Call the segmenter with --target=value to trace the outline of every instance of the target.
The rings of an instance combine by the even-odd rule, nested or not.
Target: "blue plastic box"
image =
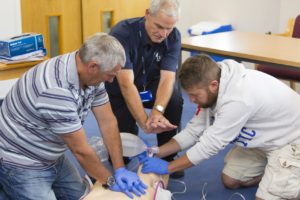
[[[41,34],[27,33],[4,40],[0,40],[0,57],[9,58],[21,55],[30,53],[36,51],[41,50],[45,51],[43,39],[43,37]]]

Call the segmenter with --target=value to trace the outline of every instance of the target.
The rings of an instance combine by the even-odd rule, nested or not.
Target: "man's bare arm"
[[[110,103],[107,103],[101,106],[93,107],[92,110],[97,121],[99,128],[101,131],[104,142],[107,148],[113,164],[114,169],[116,169],[124,166],[123,158],[122,153],[122,146],[119,132],[118,128],[117,121],[112,111]]]
[[[175,72],[163,70],[161,70],[160,74],[160,78],[159,85],[157,90],[156,97],[154,105],[162,105],[165,109],[167,106],[173,91],[175,80]],[[165,131],[171,130],[176,128],[176,126],[172,124],[165,118],[163,114],[154,108],[153,108],[147,121],[147,126],[151,126],[153,128],[157,128],[161,127],[161,128],[165,129]]]
[[[123,69],[125,70],[121,70],[117,76],[117,79],[123,96],[130,112],[141,128],[142,128],[147,131],[146,122],[148,117],[145,111],[142,103],[140,98],[138,90],[134,84],[134,75],[132,70]]]
[[[159,147],[159,150],[157,154],[155,155],[161,158],[168,156],[175,153],[179,152],[181,149],[179,145],[176,140],[172,139],[170,140],[166,143]]]
[[[72,133],[62,135],[64,141],[72,152],[80,164],[90,176],[91,176],[101,183],[106,183],[107,178],[112,175],[111,174],[100,161],[95,152],[89,145],[83,128],[81,128],[81,129]]]

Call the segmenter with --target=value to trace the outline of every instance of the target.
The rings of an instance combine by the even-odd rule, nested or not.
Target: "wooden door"
[[[89,36],[97,32],[108,32],[110,27],[114,25],[121,20],[134,17],[144,16],[146,9],[149,5],[150,0],[82,0],[82,10],[83,32],[83,38],[85,39]]]
[[[22,31],[23,32],[32,32],[39,33],[43,34],[45,46],[47,50],[48,56],[51,57],[61,54],[73,51],[79,48],[82,43],[81,6],[81,0],[21,0]]]

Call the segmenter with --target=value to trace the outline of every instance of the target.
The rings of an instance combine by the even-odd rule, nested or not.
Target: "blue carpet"
[[[238,192],[244,196],[248,200],[256,199],[255,198],[256,187],[233,190],[226,189],[223,185],[221,181],[221,174],[223,166],[223,158],[231,147],[227,147],[226,149],[222,151],[217,155],[209,159],[204,161],[198,165],[191,168],[185,170],[185,176],[182,180],[186,183],[187,191],[183,194],[174,194],[175,200],[211,200],[229,200],[232,194]],[[182,191],[183,185],[177,182],[176,182],[171,179],[169,183],[169,189],[173,192]],[[242,199],[241,197],[235,196],[232,200]],[[203,198],[203,194],[205,194],[207,198]]]
[[[237,192],[241,193],[247,200],[251,200],[255,199],[256,187],[233,190],[226,189],[222,184],[220,179],[223,166],[223,159],[226,153],[230,149],[230,145],[224,150],[217,155],[209,159],[204,161],[198,165],[186,170],[185,171],[185,177],[179,180],[184,182],[186,184],[187,190],[184,194],[176,194],[172,197],[176,200],[219,200],[229,200],[232,194]],[[184,106],[182,120],[182,127],[184,127],[194,114],[196,110],[196,105],[189,102],[188,97],[184,94]],[[84,127],[89,138],[94,135],[98,136],[98,131],[97,124],[95,120],[91,114],[90,114],[84,125]],[[177,182],[176,180],[170,179],[168,188],[172,193],[177,192],[183,191],[184,187],[183,187],[182,183]],[[156,138],[154,134],[144,134],[141,130],[140,136],[145,139],[151,144],[156,144]],[[232,200],[238,200],[243,199],[239,196],[235,196],[230,199]],[[202,189],[204,194],[206,194],[206,198],[203,198],[202,193]],[[80,173],[83,173],[82,168]]]

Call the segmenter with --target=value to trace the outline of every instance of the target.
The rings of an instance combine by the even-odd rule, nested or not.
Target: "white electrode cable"
[[[202,191],[202,196],[201,200],[206,200],[207,193],[206,188],[208,184],[206,181],[203,185],[202,189],[201,193]]]
[[[187,189],[186,184],[184,181],[174,180],[170,179],[169,181],[170,181],[182,184],[184,188],[182,191],[174,192],[172,194],[172,198],[171,196],[172,200],[176,200],[177,199],[173,196],[175,195],[182,194],[186,193]]]
[[[206,189],[208,184],[206,181],[203,185],[202,190],[202,198],[199,200],[207,200],[206,195],[207,197],[207,191]],[[233,200],[233,197],[238,196],[243,200],[247,200],[246,199],[241,193],[237,192],[234,193],[230,196],[228,200]]]
[[[238,196],[242,198],[242,200],[246,200],[246,199],[241,193],[235,192],[237,193],[232,194],[229,199],[229,200],[233,200],[231,199],[235,196]]]

